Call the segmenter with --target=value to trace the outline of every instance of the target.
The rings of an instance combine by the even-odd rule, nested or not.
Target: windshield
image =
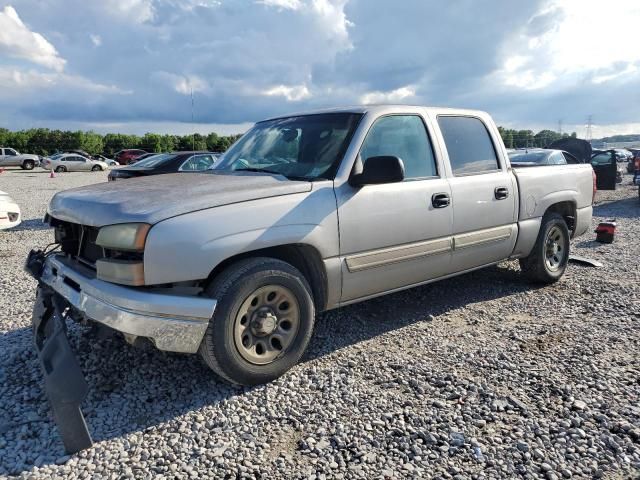
[[[157,155],[153,155],[140,160],[132,164],[132,166],[139,167],[147,167],[145,168],[155,167],[165,163],[173,159],[178,155],[174,154],[159,154]]]
[[[66,154],[62,153],[56,153],[58,154],[51,155],[49,158],[53,160],[56,160],[60,158],[64,155]]]
[[[293,179],[333,178],[354,131],[362,114],[346,113],[326,113],[277,119],[258,123],[226,152],[214,169],[226,171],[253,171],[280,174]]]
[[[545,163],[547,158],[550,154],[550,152],[527,152],[517,151],[515,152],[510,152],[509,156],[511,163],[532,163],[541,164]]]

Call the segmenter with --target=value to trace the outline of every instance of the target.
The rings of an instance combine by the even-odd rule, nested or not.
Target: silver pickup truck
[[[12,148],[0,148],[0,168],[11,166],[19,166],[24,170],[31,170],[40,165],[40,158],[38,155],[28,154],[22,154]]]
[[[486,112],[403,106],[377,106],[339,109],[274,118],[258,123],[228,150],[212,171],[189,175],[175,174],[94,185],[57,193],[50,203],[46,220],[54,229],[59,251],[31,253],[26,266],[40,282],[34,317],[36,343],[48,383],[72,382],[71,370],[82,376],[64,335],[64,318],[102,325],[119,332],[132,344],[151,344],[160,350],[199,354],[214,372],[229,382],[250,385],[267,382],[283,374],[301,358],[311,336],[316,313],[478,269],[509,259],[519,259],[524,274],[534,282],[553,283],[563,275],[568,262],[570,237],[583,234],[591,226],[593,174],[590,164],[558,165],[512,169],[495,124]],[[83,384],[78,379],[77,394],[65,397],[67,407],[82,398]],[[67,363],[64,374],[55,367]],[[55,350],[60,360],[49,360]]]

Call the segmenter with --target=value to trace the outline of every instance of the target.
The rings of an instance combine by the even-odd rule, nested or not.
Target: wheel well
[[[311,288],[315,306],[317,311],[322,311],[326,309],[327,299],[327,277],[322,258],[318,251],[314,247],[303,244],[292,244],[272,247],[242,253],[229,258],[218,264],[210,274],[206,282],[208,283],[222,271],[234,263],[240,260],[253,257],[266,257],[275,258],[287,262],[299,270],[304,276]]]
[[[575,230],[576,206],[574,202],[570,201],[565,201],[556,203],[547,208],[545,213],[557,213],[563,217],[570,231],[572,236]]]

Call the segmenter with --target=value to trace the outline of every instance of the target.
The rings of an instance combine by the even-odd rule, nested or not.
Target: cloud
[[[63,71],[66,61],[60,57],[54,46],[45,39],[41,34],[30,31],[28,27],[23,23],[15,9],[11,6],[6,6],[0,13],[0,52],[14,58],[21,58],[57,71]]]
[[[306,85],[290,86],[283,85],[279,85],[263,91],[262,94],[266,96],[279,96],[284,97],[287,101],[291,102],[295,102],[303,100],[310,97],[311,95]]]
[[[189,95],[192,93],[207,92],[210,88],[207,82],[202,78],[196,75],[181,75],[163,71],[162,71],[152,73],[151,78],[157,80],[182,95]]]
[[[18,90],[27,91],[35,89],[41,90],[62,87],[72,89],[78,92],[106,93],[111,94],[128,95],[133,92],[124,90],[114,85],[107,85],[93,82],[81,76],[64,74],[56,72],[50,73],[45,73],[32,70],[22,70],[15,68],[5,68],[0,71],[0,99],[6,95],[10,97]]]
[[[90,39],[93,44],[97,47],[102,45],[102,40],[100,35],[92,34],[90,34]]]
[[[151,0],[102,0],[101,3],[104,9],[113,16],[131,20],[137,23],[144,23],[154,18],[154,8]]]
[[[298,0],[257,0],[256,3],[265,5],[271,7],[276,7],[284,9],[297,10],[302,7],[302,3]]]
[[[599,3],[578,0],[533,0],[528,2],[460,0],[443,4],[423,0],[21,0],[17,6],[5,8],[0,21],[18,24],[6,14],[8,8],[14,12],[28,40],[15,43],[0,23],[0,55],[4,57],[1,78],[0,126],[55,123],[120,125],[180,125],[191,121],[191,91],[194,92],[194,117],[201,125],[239,124],[300,110],[364,103],[409,103],[487,109],[501,124],[555,128],[560,117],[566,125],[582,125],[591,114],[602,128],[637,123],[637,113],[632,106],[640,104],[640,49],[637,48],[637,25],[640,24],[640,3],[637,0],[611,0],[604,9]],[[36,62],[24,52],[32,50],[36,31],[48,47],[40,56],[49,60]]]
[[[400,103],[414,97],[416,93],[414,88],[411,86],[405,86],[394,90],[386,92],[379,91],[369,92],[363,95],[360,99],[360,103],[365,104],[387,104]]]

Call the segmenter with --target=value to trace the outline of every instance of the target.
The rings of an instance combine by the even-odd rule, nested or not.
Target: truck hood
[[[60,220],[96,227],[114,224],[136,222],[155,224],[165,219],[200,210],[246,201],[291,194],[309,192],[312,187],[311,182],[301,181],[292,181],[280,176],[249,173],[237,173],[207,172],[205,173],[181,173],[144,177],[81,187],[57,193],[50,202],[48,209],[49,215]]]

